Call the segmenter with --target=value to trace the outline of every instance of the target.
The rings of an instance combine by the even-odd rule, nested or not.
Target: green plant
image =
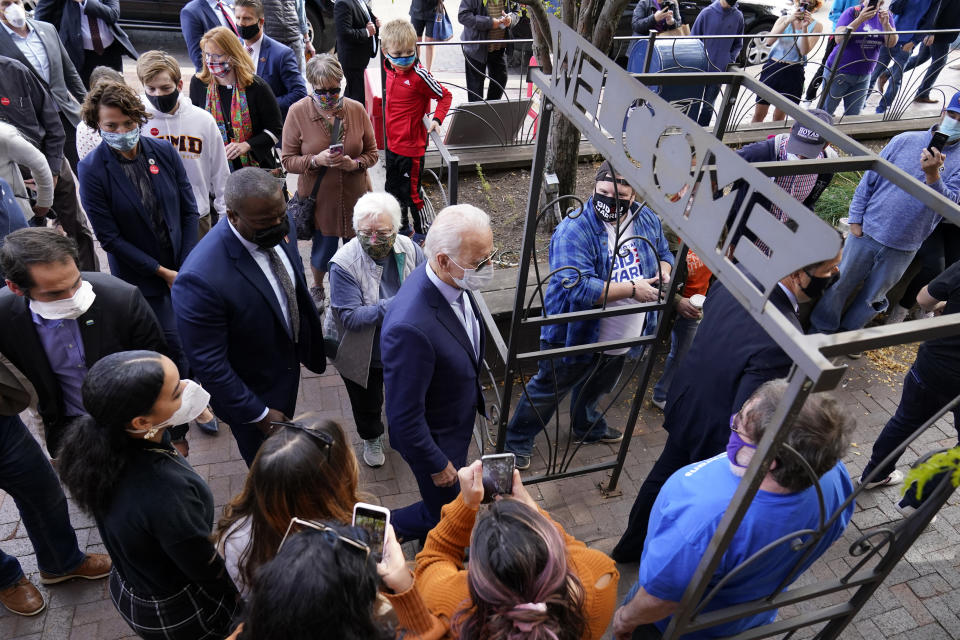
[[[851,200],[862,175],[860,172],[837,173],[830,185],[823,193],[814,207],[814,212],[820,217],[832,225],[836,225],[840,218],[847,216]]]
[[[907,474],[901,494],[905,493],[907,489],[916,483],[916,498],[920,498],[926,484],[937,475],[944,472],[950,472],[950,478],[954,487],[960,486],[960,446],[949,450],[935,454],[926,461],[911,469]]]

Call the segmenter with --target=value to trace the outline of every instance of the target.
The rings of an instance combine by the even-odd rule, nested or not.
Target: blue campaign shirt
[[[544,304],[545,313],[552,315],[596,308],[607,281],[611,276],[611,262],[607,229],[595,213],[592,197],[584,203],[584,208],[564,218],[553,233],[549,251],[550,271],[557,271],[547,285]],[[659,260],[674,266],[674,260],[660,220],[652,210],[634,203],[631,208],[633,229],[629,232],[621,232],[621,238],[637,236],[647,239],[656,249],[655,253],[646,242],[637,241],[638,251],[629,255],[626,275],[641,273],[644,279],[657,276]],[[541,340],[553,344],[573,346],[596,342],[600,332],[600,320],[592,319],[572,323],[545,325],[541,331]],[[657,324],[655,313],[648,314],[643,335],[653,335]],[[563,359],[567,362],[591,359],[591,354]],[[621,267],[625,259],[618,257],[616,266]],[[574,267],[558,271],[563,267]]]
[[[64,413],[68,416],[78,416],[85,413],[82,401],[81,387],[88,368],[86,364],[82,339],[77,321],[73,319],[57,320],[48,320],[31,311],[37,333],[52,370],[59,382],[64,405]]]
[[[638,582],[648,593],[668,601],[680,601],[741,479],[731,472],[728,457],[724,454],[687,466],[673,474],[662,488],[651,512],[649,527],[639,568]],[[818,528],[819,509],[816,488],[812,487],[794,494],[777,494],[764,491],[758,492],[715,573],[711,586],[761,548],[779,538],[803,529]],[[792,539],[767,553],[733,579],[709,602],[704,612],[771,595],[805,552],[791,550]],[[842,461],[820,478],[827,519],[854,490],[848,473]],[[705,638],[724,637],[773,621],[777,612],[772,610],[683,636],[683,638]],[[852,501],[822,539],[795,577],[807,569],[843,532],[853,514],[854,506]],[[670,619],[666,618],[656,624],[661,630],[665,629]]]

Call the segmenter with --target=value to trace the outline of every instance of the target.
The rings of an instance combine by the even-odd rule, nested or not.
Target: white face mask
[[[174,426],[187,423],[199,416],[207,406],[211,396],[199,384],[192,380],[187,380],[181,395],[181,405],[168,419],[147,429],[127,429],[127,432],[136,435],[142,434],[144,439],[153,438],[160,429],[170,426]]]
[[[90,283],[86,281],[82,281],[80,286],[72,297],[54,301],[41,301],[30,299],[29,304],[31,311],[44,318],[50,320],[75,319],[87,312],[96,298],[95,294]]]
[[[22,5],[16,4],[11,4],[4,10],[4,15],[8,22],[15,28],[21,28],[25,26],[26,22],[26,14]]]
[[[475,268],[467,269],[462,267],[450,258],[450,261],[459,267],[464,271],[462,278],[457,278],[450,274],[456,285],[462,289],[473,291],[479,291],[492,280],[494,268],[492,262],[488,263],[479,273]]]

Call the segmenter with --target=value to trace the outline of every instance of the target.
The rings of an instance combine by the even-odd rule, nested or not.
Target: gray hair
[[[387,215],[390,220],[391,227],[394,233],[398,231],[401,223],[401,210],[400,205],[396,198],[387,192],[368,192],[359,198],[354,206],[353,213],[353,227],[356,232],[362,223],[370,219],[374,219],[381,215]]]
[[[490,227],[490,219],[487,213],[472,205],[466,204],[459,204],[446,207],[438,213],[427,234],[423,249],[428,259],[433,260],[440,254],[459,257],[459,252],[463,234],[472,231],[487,231]]]
[[[318,54],[311,58],[306,67],[306,79],[315,88],[323,84],[323,80],[336,80],[338,83],[342,81],[344,74],[341,64],[335,56],[330,54]]]
[[[820,393],[809,396],[789,427],[784,443],[794,449],[810,466],[818,478],[833,468],[847,452],[855,422],[850,412],[835,398],[829,394]],[[773,418],[782,401],[788,385],[784,378],[765,382],[744,404],[745,408],[752,404],[743,415],[745,428],[752,439],[759,442],[768,428],[772,426]],[[804,464],[790,451],[781,448],[776,455],[776,466],[770,473],[776,482],[791,492],[801,491],[813,485],[813,481]]]
[[[247,199],[252,198],[271,199],[281,192],[282,181],[273,176],[266,170],[254,167],[244,167],[228,175],[225,188],[225,203],[227,209],[236,213]]]

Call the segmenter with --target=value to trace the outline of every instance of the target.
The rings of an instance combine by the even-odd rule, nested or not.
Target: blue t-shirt
[[[679,603],[741,479],[731,472],[727,457],[724,453],[709,459],[687,466],[673,474],[662,488],[651,512],[649,527],[639,568],[638,582],[650,595]],[[818,528],[819,509],[816,489],[812,486],[802,492],[786,495],[759,491],[717,569],[711,586],[762,547],[781,537],[806,528]],[[791,550],[791,540],[767,553],[733,579],[707,604],[705,612],[770,595],[791,570],[804,552]],[[827,519],[854,490],[848,473],[841,461],[820,478]],[[773,621],[776,616],[776,609],[683,636],[687,638],[705,638],[724,637]],[[797,575],[806,570],[843,532],[853,514],[854,506],[852,502],[818,544]],[[663,631],[669,622],[669,617],[656,624]]]

